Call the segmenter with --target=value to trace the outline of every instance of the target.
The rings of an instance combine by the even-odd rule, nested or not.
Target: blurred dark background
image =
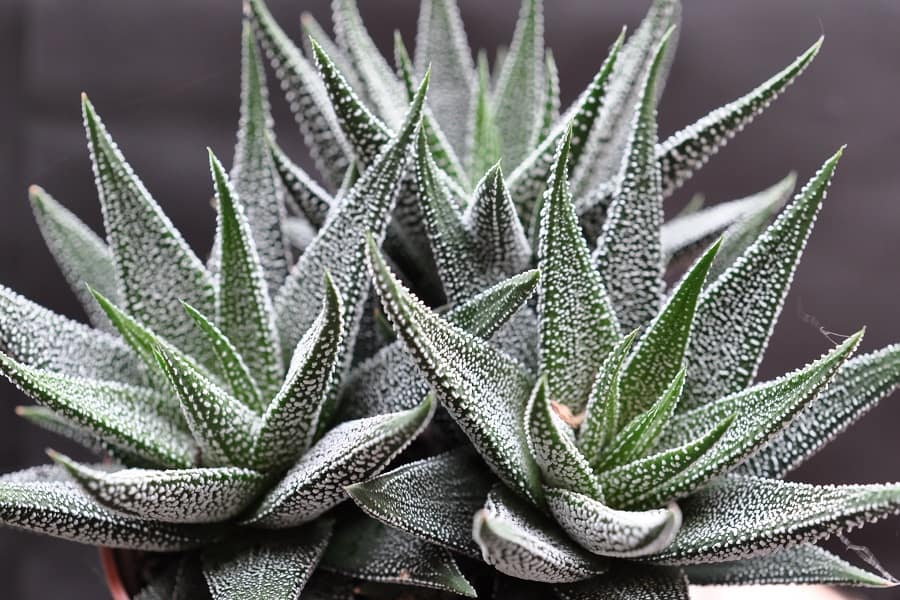
[[[760,376],[776,376],[817,356],[832,345],[813,323],[846,335],[867,324],[865,351],[899,340],[900,256],[900,117],[900,4],[892,0],[816,0],[733,2],[686,0],[678,55],[660,109],[661,135],[666,135],[751,88],[788,63],[824,32],[827,40],[818,59],[792,88],[693,179],[672,206],[699,190],[713,203],[756,192],[795,169],[803,182],[841,143],[849,146],[795,280]],[[81,125],[79,92],[86,90],[135,169],[200,254],[205,255],[212,236],[214,219],[205,146],[211,146],[226,161],[231,156],[238,111],[240,4],[237,0],[125,2],[114,0],[0,0],[0,282],[67,316],[81,313],[41,240],[26,199],[26,186],[37,182],[98,230],[101,222]],[[106,597],[94,549],[0,529],[0,557],[5,575],[1,597],[18,599]],[[636,25],[649,2],[571,0],[546,3],[546,39],[559,62],[564,103],[572,100],[592,76],[622,24]],[[899,441],[900,397],[898,393],[793,475],[805,481],[845,483],[900,480]],[[74,452],[67,444],[15,419],[12,408],[25,399],[4,381],[0,388],[0,473],[42,463],[46,445]],[[459,0],[469,38],[475,48],[508,44],[519,0]],[[411,45],[419,7],[414,0],[360,0],[361,8],[377,43],[387,50],[393,28],[399,28]],[[895,518],[851,535],[853,542],[868,545],[890,571],[900,574],[900,520]],[[285,28],[299,40],[299,13],[308,9],[321,23],[330,23],[328,0],[270,0],[271,8]],[[277,92],[274,99],[280,141],[299,159],[306,160],[300,138]],[[887,590],[871,597],[900,597]]]

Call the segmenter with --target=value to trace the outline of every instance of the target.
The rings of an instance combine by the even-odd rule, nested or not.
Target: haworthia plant
[[[681,12],[679,0],[655,0],[634,32],[603,41],[595,76],[567,109],[560,111],[560,70],[543,41],[543,1],[522,0],[511,43],[490,66],[487,51],[470,51],[460,8],[454,0],[422,0],[413,52],[395,34],[393,63],[379,54],[355,0],[333,0],[334,37],[306,13],[298,46],[260,0],[244,2],[240,118],[234,162],[229,171],[210,153],[217,228],[211,256],[198,257],[135,174],[86,96],[82,108],[106,231],[99,235],[45,191],[33,185],[29,197],[40,231],[92,325],[66,319],[0,286],[0,372],[37,403],[15,409],[27,422],[85,445],[105,461],[81,462],[50,450],[54,464],[0,476],[0,524],[89,544],[155,553],[140,570],[136,600],[187,598],[282,600],[444,600],[461,597],[584,600],[684,600],[690,586],[807,583],[886,587],[896,583],[818,546],[820,539],[900,511],[898,484],[827,486],[782,481],[784,476],[900,386],[900,345],[855,355],[863,332],[848,337],[807,364],[771,381],[756,381],[758,367],[842,150],[831,157],[790,202],[795,174],[755,194],[705,207],[697,201],[664,224],[663,201],[812,64],[822,39],[763,85],[662,141],[657,138],[656,111],[674,55]],[[275,138],[263,55],[270,63],[322,180],[309,175]]]

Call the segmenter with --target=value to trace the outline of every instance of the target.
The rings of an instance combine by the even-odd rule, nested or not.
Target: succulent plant
[[[353,0],[334,0],[334,40],[307,14],[302,18],[309,42],[301,53],[259,0],[244,7],[241,118],[231,172],[209,152],[218,221],[207,263],[197,257],[131,169],[85,96],[82,110],[107,233],[103,240],[39,187],[29,192],[40,229],[93,326],[74,322],[0,287],[0,371],[38,403],[17,412],[38,426],[74,439],[106,457],[101,464],[84,464],[52,451],[53,463],[0,477],[0,523],[76,541],[147,553],[142,599],[182,597],[327,599],[468,596],[503,598],[688,598],[687,584],[821,583],[886,586],[894,580],[855,566],[815,544],[825,537],[899,511],[900,484],[820,486],[784,481],[783,477],[900,384],[900,344],[852,358],[863,332],[850,336],[818,359],[772,382],[756,382],[756,371],[841,152],[834,154],[789,203],[794,175],[752,196],[703,208],[694,203],[664,224],[663,201],[808,67],[821,40],[770,80],[659,143],[655,111],[672,57],[680,11],[677,0],[656,0],[634,34],[619,36],[585,92],[561,115],[557,67],[544,45],[541,1],[524,0],[510,48],[491,70],[483,51],[474,62],[453,0],[423,0],[414,58],[396,35],[394,68],[377,52]],[[272,64],[322,180],[316,182],[277,145],[269,109],[260,45]],[[685,271],[667,290],[663,275]]]

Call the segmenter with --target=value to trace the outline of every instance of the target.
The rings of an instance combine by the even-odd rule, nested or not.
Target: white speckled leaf
[[[685,369],[680,369],[657,400],[645,411],[637,415],[626,424],[593,465],[599,472],[631,462],[646,455],[663,433],[673,416],[681,396],[684,384]]]
[[[480,550],[471,538],[472,516],[481,508],[495,480],[471,449],[464,447],[443,454],[407,464],[368,481],[348,486],[347,492],[356,504],[370,516],[384,523],[427,541],[471,557],[480,557]]]
[[[880,400],[892,393],[900,384],[900,344],[894,344],[872,353],[850,359],[840,368],[827,387],[782,430],[757,452],[738,467],[740,472],[761,476],[780,478],[811,456],[869,410]]]
[[[34,405],[32,406],[17,406],[15,410],[16,414],[32,424],[54,434],[70,439],[85,448],[100,455],[106,455],[114,461],[130,467],[145,467],[149,468],[167,466],[160,463],[149,460],[120,446],[104,440],[88,429],[73,422],[50,409],[43,406]]]
[[[305,585],[322,556],[331,535],[331,523],[319,521],[301,529],[276,535],[271,533],[264,538],[238,541],[206,548],[202,555],[203,573],[214,600],[298,600]]]
[[[334,199],[298,165],[294,163],[270,136],[268,142],[274,166],[288,195],[286,197],[286,205],[296,215],[301,215],[316,229],[320,228],[324,223],[330,210],[335,203]]]
[[[342,416],[349,418],[358,418],[412,408],[428,391],[428,384],[421,375],[412,356],[406,350],[402,341],[396,341],[385,347],[355,370],[345,385],[341,409]],[[486,339],[496,334],[502,325],[515,315],[532,294],[538,282],[538,271],[532,270],[509,278],[484,291],[451,310],[445,315],[449,321],[475,336]]]
[[[157,345],[154,351],[155,357],[180,401],[183,414],[200,450],[200,463],[206,466],[236,466],[250,468],[254,466],[252,458],[252,434],[258,420],[258,416],[195,368],[189,361],[162,345]]]
[[[89,285],[115,300],[118,296],[118,288],[112,256],[105,242],[76,216],[38,186],[30,186],[29,197],[35,218],[45,242],[67,282],[79,300],[91,324],[98,329],[110,330],[111,326],[104,314],[97,306],[85,285]]]
[[[257,227],[265,221],[249,214],[249,207],[232,187],[219,160],[210,152],[209,157],[218,203],[218,235],[221,248],[217,286],[217,321],[224,335],[232,342],[245,363],[258,386],[263,398],[269,398],[278,388],[283,372],[280,342],[275,325],[275,316],[268,290],[280,284],[270,276],[277,271],[272,263],[264,264],[256,242],[262,234],[251,225],[251,218],[257,219]],[[263,175],[247,176],[249,180],[243,187],[255,195],[262,194],[264,187],[258,180]],[[259,413],[264,407],[264,402],[249,406]],[[261,203],[262,197],[257,196],[254,202]],[[271,191],[265,197],[272,202]],[[254,190],[254,182],[262,187]],[[245,142],[248,152],[251,144]],[[242,167],[244,173],[250,170]]]
[[[345,487],[375,476],[414,440],[430,421],[437,404],[429,395],[420,405],[410,410],[346,422],[331,429],[286,473],[283,479],[270,490],[246,522],[253,525],[268,528],[287,528],[312,520],[347,498]]]
[[[693,328],[698,300],[706,280],[706,276],[719,248],[719,242],[715,242],[695,263],[675,288],[658,315],[654,317],[636,343],[633,351],[623,368],[620,383],[620,395],[623,423],[646,410],[655,402],[678,371],[684,368],[686,352]]]
[[[283,348],[293,348],[312,323],[322,302],[321,280],[327,269],[342,293],[345,306],[345,334],[340,367],[342,371],[352,349],[368,287],[365,276],[364,236],[368,230],[380,241],[385,235],[390,214],[396,201],[398,183],[407,165],[408,150],[416,135],[428,82],[426,78],[420,87],[402,128],[342,200],[336,211],[323,227],[317,237],[300,258],[276,298],[275,303]]]
[[[716,260],[710,270],[709,279],[713,280],[739,256],[755,239],[790,197],[797,177],[792,173],[772,186],[747,197],[716,204],[704,209],[681,214],[663,224],[661,234],[663,260],[670,264],[693,252],[696,248],[709,244],[722,233],[723,242]]]
[[[657,448],[670,448],[694,439],[723,419],[734,416],[734,421],[717,443],[706,453],[681,473],[655,490],[652,496],[645,499],[649,503],[656,503],[687,494],[714,477],[728,471],[762,446],[779,431],[800,411],[811,402],[858,346],[862,336],[862,330],[821,358],[803,368],[769,382],[757,385],[704,406],[678,415],[671,420]]]
[[[527,442],[532,455],[540,468],[545,485],[553,487],[562,487],[599,500],[604,499],[601,487],[590,465],[576,446],[573,433],[569,427],[556,413],[551,404],[546,376],[542,376],[538,381],[528,403],[524,419]]]
[[[351,161],[352,154],[329,101],[324,87],[315,70],[276,22],[262,0],[249,0],[245,5],[245,18],[249,19],[257,38],[264,50],[280,82],[288,104],[300,129],[306,145],[318,170],[331,186],[339,186]]]
[[[456,154],[461,155],[465,152],[466,126],[470,118],[474,66],[465,31],[456,0],[424,0],[420,6],[415,48],[415,61],[416,71],[421,78],[430,64],[434,72],[430,105]]]
[[[643,565],[634,566],[618,562],[611,572],[590,580],[573,584],[556,586],[556,592],[561,600],[689,600],[687,579],[680,570]]]
[[[663,195],[668,196],[673,192],[727,143],[729,139],[746,126],[772,102],[791,83],[806,69],[820,49],[824,37],[820,37],[810,48],[784,69],[745,95],[712,111],[706,116],[672,135],[657,147],[656,154],[661,169]]]
[[[337,527],[321,562],[321,568],[355,578],[385,583],[391,583],[442,590],[469,597],[476,597],[476,592],[461,572],[452,555],[446,550],[431,544],[365,516],[343,518]]]
[[[473,535],[481,549],[484,560],[501,572],[516,578],[547,583],[564,583],[588,579],[607,571],[609,564],[602,558],[591,554],[573,543],[554,522],[502,486],[498,486],[491,491],[484,508],[474,516]]]
[[[463,222],[475,241],[478,250],[479,262],[486,273],[495,276],[505,275],[509,276],[521,272],[529,266],[531,259],[531,245],[527,238],[504,180],[501,167],[497,162],[477,184],[471,201],[466,208],[463,217]]]
[[[185,301],[210,315],[214,310],[214,290],[212,277],[135,174],[104,127],[87,97],[82,97],[83,114],[98,191],[102,206],[106,232],[115,267],[121,295],[129,313],[152,329],[162,331],[175,346],[193,356],[203,364],[209,364],[215,360],[211,351],[195,333],[193,321],[183,310],[180,302]]]
[[[535,206],[538,201],[550,175],[558,145],[571,126],[572,133],[569,152],[569,160],[573,169],[578,166],[583,155],[597,119],[605,102],[607,85],[611,74],[618,59],[624,37],[624,30],[613,44],[601,67],[588,86],[545,137],[512,172],[509,178],[510,192],[519,211],[520,218],[526,227],[537,217]]]
[[[545,53],[544,70],[544,89],[539,130],[536,137],[537,145],[549,136],[554,124],[558,121],[560,114],[560,96],[558,68],[552,52],[549,48]]]
[[[265,470],[288,465],[297,459],[312,443],[326,398],[336,383],[335,372],[344,331],[342,300],[330,277],[326,272],[325,281],[324,305],[319,315],[295,349],[287,376],[281,388],[266,409],[254,434],[253,456],[258,469]]]
[[[369,257],[377,289],[386,313],[428,382],[437,390],[441,402],[498,476],[520,494],[535,502],[540,502],[541,493],[538,469],[528,451],[523,424],[525,406],[532,387],[531,377],[517,363],[484,342],[436,315],[403,287],[389,270],[371,238],[368,245]]]
[[[663,61],[671,32],[670,29],[657,46],[652,64],[644,79],[643,85],[621,169],[621,183],[609,207],[593,259],[601,274],[622,328],[628,330],[642,326],[656,315],[660,306],[663,286],[662,275],[660,229],[663,219],[659,169],[653,153],[657,136],[656,113],[656,79]]]
[[[464,171],[460,160],[436,118],[429,104],[424,111],[422,129],[436,164],[440,167],[456,182],[461,182],[468,185],[468,177]],[[415,93],[415,77],[412,64],[400,33],[395,29],[394,42],[394,51],[395,59],[406,93],[407,100],[411,101]],[[434,97],[434,78],[431,82],[432,92],[429,96]]]
[[[161,552],[171,552],[195,547],[214,541],[219,531],[203,526],[162,523],[126,516],[112,512],[95,501],[74,482],[66,479],[61,468],[48,471],[46,467],[40,467],[3,476],[0,480],[0,521],[3,525],[90,545]]]
[[[544,32],[542,0],[523,0],[508,54],[501,68],[493,99],[493,109],[502,144],[503,163],[506,168],[511,169],[518,165],[526,156],[540,131],[540,116],[544,81],[543,74]]]
[[[619,338],[618,324],[609,297],[597,271],[592,267],[589,251],[582,235],[575,213],[567,177],[568,156],[573,133],[570,128],[560,141],[545,194],[541,213],[538,261],[541,272],[538,305],[540,336],[540,372],[547,377],[551,398],[578,413],[584,409],[598,369]]]
[[[613,440],[620,427],[621,413],[620,384],[622,365],[636,338],[638,331],[634,330],[619,341],[603,361],[595,379],[583,413],[583,420],[577,432],[576,440],[577,446],[589,463],[594,464],[599,462],[602,452]]]
[[[706,288],[700,299],[687,352],[688,380],[682,410],[693,408],[744,388],[753,380],[767,342],[781,308],[796,267],[842,150],[840,150],[826,162],[762,236],[748,248],[735,263]]]
[[[335,34],[338,43],[347,55],[366,89],[368,97],[377,109],[380,115],[390,127],[398,127],[402,121],[405,103],[402,87],[388,63],[381,54],[366,30],[357,6],[356,0],[333,0],[332,9]]]
[[[692,585],[763,585],[816,584],[875,587],[894,587],[896,583],[851,564],[823,549],[810,544],[803,544],[777,551],[768,555],[741,560],[686,566],[685,571]]]
[[[685,521],[673,543],[664,551],[653,557],[654,561],[669,564],[686,564],[716,562],[766,555],[778,549],[825,538],[838,531],[851,529],[900,511],[900,484],[870,485],[822,486],[750,477],[730,476],[718,480],[680,503]]]
[[[244,20],[242,37],[242,75],[240,121],[234,155],[234,161],[230,176],[237,197],[242,208],[235,211],[246,215],[246,226],[252,239],[263,281],[273,295],[283,282],[287,273],[289,253],[282,226],[285,215],[284,189],[269,148],[272,124],[267,95],[264,69],[259,57],[250,22]],[[217,189],[221,203],[222,185],[217,181]],[[241,339],[234,342],[241,348]],[[222,284],[220,283],[220,310]]]
[[[681,525],[682,515],[677,505],[673,502],[666,508],[637,511],[615,510],[594,499],[570,490],[549,487],[546,491],[549,510],[558,523],[574,541],[592,553],[602,556],[626,558],[645,556],[664,550],[673,540]]]
[[[147,373],[140,360],[125,343],[113,336],[62,316],[28,300],[0,284],[0,350],[20,362],[35,368],[44,369],[66,375],[119,381],[136,384],[147,384]]]
[[[79,426],[87,429],[102,440],[131,452],[152,463],[178,468],[193,466],[196,448],[189,434],[167,415],[167,400],[151,389],[112,382],[72,377],[27,366],[0,353],[0,372],[31,398]]]
[[[466,165],[473,178],[486,171],[500,160],[501,155],[500,142],[500,134],[495,120],[491,98],[491,86],[487,54],[483,50],[478,53],[473,106],[467,133],[466,151],[467,159]]]
[[[252,408],[258,409],[264,405],[259,388],[253,378],[247,365],[235,346],[213,322],[190,305],[185,304],[184,308],[194,320],[200,332],[205,336],[217,355],[219,362],[219,369],[228,385],[232,394],[245,405]]]
[[[65,468],[75,481],[99,503],[116,512],[154,521],[173,523],[211,523],[229,520],[241,513],[264,488],[265,476],[255,471],[233,467],[160,470],[138,469],[102,470],[78,463],[63,455],[50,451],[50,457]]]
[[[575,194],[584,204],[579,203],[581,210],[589,210],[594,188],[599,184],[612,182],[620,171],[621,164],[627,155],[628,141],[633,124],[628,116],[634,114],[638,109],[646,75],[655,59],[657,47],[672,26],[677,27],[681,19],[681,6],[679,0],[654,0],[640,24],[624,45],[609,80],[603,107],[595,127],[591,129],[584,152],[585,158],[573,171],[572,184]],[[672,39],[658,69],[654,104],[658,101],[673,57],[677,40]]]
[[[646,501],[647,495],[657,501],[658,495],[653,497],[653,492],[663,486],[672,478],[677,476],[706,453],[722,436],[733,421],[735,417],[726,417],[697,438],[674,448],[664,450],[605,471],[597,475],[607,502],[610,506],[632,510],[651,508],[659,502],[651,503]]]

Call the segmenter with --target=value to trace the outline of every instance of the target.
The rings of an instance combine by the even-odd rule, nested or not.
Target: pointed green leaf
[[[218,531],[203,526],[170,524],[130,517],[112,512],[95,501],[74,482],[66,479],[61,468],[49,472],[44,466],[3,476],[0,480],[0,524],[89,545],[159,552],[172,552],[191,548],[215,541]]]
[[[293,348],[314,320],[322,298],[321,280],[327,269],[343,295],[345,311],[345,327],[344,346],[352,349],[368,286],[364,276],[366,266],[363,249],[365,232],[370,231],[380,242],[385,235],[387,224],[397,196],[397,185],[407,165],[408,150],[416,135],[428,82],[427,76],[421,85],[403,126],[398,134],[342,200],[336,211],[298,261],[275,300],[279,331],[282,335],[283,348]],[[340,370],[343,370],[347,352],[343,349]]]
[[[16,360],[31,367],[56,372],[62,375],[120,381],[135,384],[147,384],[147,373],[140,360],[125,343],[113,336],[62,316],[30,301],[0,284],[0,350]]]
[[[61,454],[49,450],[50,457],[65,468],[75,481],[98,502],[115,512],[155,521],[173,523],[210,523],[228,520],[240,514],[264,487],[265,477],[261,473],[236,467],[180,469],[170,470],[124,469],[114,471],[102,470],[78,463]]]
[[[584,153],[589,139],[605,101],[607,85],[612,72],[617,61],[624,37],[624,30],[613,44],[601,67],[590,83],[547,135],[512,172],[509,179],[511,194],[518,207],[520,217],[525,227],[535,221],[539,213],[536,208],[547,181],[551,174],[555,154],[559,144],[571,125],[572,135],[569,151],[569,160],[573,170],[577,168]]]
[[[365,88],[354,66],[350,57],[337,43],[316,19],[311,13],[303,11],[300,16],[300,22],[304,35],[302,40],[305,56],[313,56],[312,40],[315,40],[333,60],[352,88],[365,95]]]
[[[245,4],[245,18],[249,18],[257,39],[263,48],[280,82],[289,106],[300,129],[306,145],[318,170],[330,185],[338,187],[351,161],[352,154],[324,88],[315,70],[276,22],[262,0],[248,0]]]
[[[330,277],[326,272],[325,281],[324,305],[316,320],[298,344],[295,350],[287,376],[280,390],[265,410],[254,436],[253,456],[258,468],[265,470],[291,463],[312,444],[322,407],[330,390],[335,384],[334,378],[344,331],[342,300]]]
[[[624,368],[620,382],[623,422],[628,420],[645,411],[663,392],[664,388],[680,369],[684,368],[685,356],[695,325],[697,305],[705,282],[707,273],[717,253],[720,244],[717,240],[695,263],[677,286],[658,315],[654,318],[638,341]]]
[[[473,178],[486,171],[501,159],[501,146],[500,133],[494,115],[494,111],[491,101],[491,87],[487,55],[482,50],[478,55],[474,104],[467,133],[466,153],[468,157],[467,164],[468,170]]]
[[[477,184],[472,200],[466,208],[463,219],[466,229],[471,233],[478,249],[479,263],[487,274],[497,277],[501,274],[508,276],[521,272],[528,267],[531,261],[531,248],[504,180],[499,162],[493,166]]]
[[[251,453],[253,432],[259,417],[250,409],[231,396],[194,367],[191,362],[160,343],[154,349],[154,355],[181,403],[182,411],[193,436],[200,448],[200,463],[206,466],[235,466],[251,468],[253,464]]]
[[[725,561],[766,555],[781,548],[825,538],[836,532],[861,525],[900,511],[900,485],[869,485],[821,486],[749,477],[732,476],[718,480],[682,502],[684,524],[672,544],[663,552],[654,557],[655,561],[670,564],[687,564]]]
[[[687,566],[685,570],[692,585],[755,585],[816,584],[875,587],[896,587],[895,582],[855,566],[819,547],[809,544],[803,544],[777,551],[769,555],[740,560]]]
[[[268,492],[246,523],[267,528],[282,528],[291,527],[314,519],[347,498],[345,487],[378,475],[392,460],[410,444],[427,425],[433,415],[436,405],[429,395],[420,405],[410,410],[346,422],[328,431],[285,475],[283,479]]]
[[[621,184],[610,205],[593,260],[600,271],[622,327],[627,330],[639,327],[650,321],[659,309],[662,289],[661,252],[659,233],[663,218],[659,168],[653,153],[657,136],[656,113],[656,82],[672,30],[663,36],[656,50],[654,59],[644,80],[637,111],[622,166]]]
[[[437,390],[441,403],[453,417],[500,479],[532,502],[540,502],[541,493],[538,469],[528,451],[523,424],[525,407],[532,385],[530,376],[513,360],[495,350],[486,343],[437,316],[402,286],[388,269],[376,245],[370,236],[367,249],[378,292],[387,315],[428,382]]]
[[[436,589],[475,598],[477,593],[461,572],[451,554],[445,550],[365,516],[355,516],[341,521],[322,559],[321,568],[358,579]]]
[[[589,553],[572,542],[554,522],[505,488],[500,486],[491,491],[484,508],[474,516],[473,537],[480,546],[484,560],[502,573],[521,579],[550,583],[564,583],[587,579],[605,572],[609,564],[603,559]]]
[[[761,476],[780,478],[811,456],[869,410],[880,400],[892,393],[900,384],[900,345],[894,344],[878,351],[851,359],[840,368],[825,390],[820,394],[792,420],[790,424],[771,439],[756,453],[738,467],[741,472]]]
[[[705,209],[688,212],[664,223],[661,230],[663,260],[670,264],[700,247],[707,245],[720,235],[724,240],[716,260],[710,270],[709,279],[713,280],[726,268],[752,243],[776,213],[790,197],[794,186],[795,176],[790,174],[771,187],[746,197],[716,204]]]
[[[526,436],[531,453],[541,470],[545,484],[554,487],[562,487],[596,499],[603,499],[603,493],[590,465],[578,449],[575,443],[573,432],[558,416],[551,405],[546,376],[542,376],[537,383],[529,401],[525,415]]]
[[[415,58],[416,72],[421,76],[430,65],[433,71],[432,91],[429,103],[457,156],[465,152],[466,134],[465,124],[469,122],[473,89],[473,77],[474,66],[465,31],[456,0],[424,0],[421,4],[415,46]]]
[[[104,454],[117,462],[130,467],[150,467],[167,466],[156,462],[150,461],[145,458],[118,445],[106,441],[88,429],[75,423],[71,420],[43,406],[17,406],[15,410],[16,414],[32,424],[54,434],[67,438],[92,451],[99,454]]]
[[[357,418],[412,408],[428,391],[428,385],[420,373],[414,359],[407,351],[402,341],[397,341],[380,350],[374,357],[360,365],[351,375],[344,387],[344,396],[341,403],[341,410],[344,418]],[[449,321],[476,337],[487,339],[496,334],[503,324],[515,315],[532,294],[538,282],[538,271],[532,270],[507,279],[472,298],[448,312],[446,316]]]
[[[599,462],[602,452],[613,440],[620,427],[621,412],[620,381],[623,361],[629,352],[638,332],[635,330],[620,340],[607,356],[601,365],[593,384],[583,415],[584,419],[578,430],[577,439],[577,446],[589,463],[594,464]]]
[[[87,97],[82,96],[82,107],[97,186],[103,210],[104,222],[121,294],[129,313],[152,329],[165,332],[168,339],[178,348],[197,358],[202,364],[209,364],[214,358],[204,342],[195,335],[193,320],[182,310],[180,301],[187,302],[210,315],[214,307],[213,279],[130,167],[100,120]]]
[[[681,369],[672,380],[657,401],[646,410],[633,418],[612,441],[608,450],[601,454],[598,461],[593,465],[597,470],[602,471],[631,462],[646,455],[660,437],[672,418],[683,390],[685,370]]]
[[[502,142],[504,164],[509,170],[519,164],[535,141],[539,132],[542,89],[544,82],[542,73],[544,44],[543,19],[543,0],[523,0],[509,52],[501,70],[493,100],[495,117]]]
[[[644,500],[650,495],[654,500],[660,496],[653,496],[653,492],[670,480],[678,476],[701,457],[719,441],[734,420],[733,416],[725,418],[697,438],[681,445],[616,467],[599,474],[598,479],[608,503],[612,506],[633,510],[650,508],[656,505]]]
[[[200,330],[212,346],[219,360],[220,371],[228,384],[232,394],[245,405],[252,408],[258,408],[264,405],[259,389],[246,363],[232,343],[219,328],[204,315],[186,303],[183,307],[194,320]]]
[[[384,523],[427,541],[471,557],[481,556],[479,550],[471,537],[472,515],[481,508],[495,480],[474,453],[467,446],[453,451],[405,465],[368,481],[348,486],[347,492],[356,504],[370,516]]]
[[[214,600],[292,600],[298,597],[322,557],[331,535],[331,523],[320,521],[301,529],[277,535],[269,533],[265,538],[245,540],[205,548],[202,555],[204,577]]]
[[[404,102],[401,84],[367,32],[358,9],[356,0],[334,0],[332,6],[335,35],[339,45],[347,54],[367,91],[367,95],[377,109],[380,115],[390,127],[398,127],[403,120]]]
[[[30,186],[29,197],[34,215],[44,240],[67,282],[79,300],[93,326],[100,329],[109,330],[110,325],[104,314],[99,309],[85,286],[85,282],[112,298],[117,298],[118,288],[112,256],[105,242],[76,216],[38,186]]]
[[[267,398],[277,390],[282,374],[280,341],[275,326],[274,311],[268,291],[273,282],[267,282],[267,271],[258,252],[254,233],[243,201],[231,186],[218,159],[210,152],[209,157],[218,203],[218,235],[221,241],[221,253],[219,269],[217,307],[218,320],[223,333],[235,346],[247,365],[263,396]],[[264,406],[257,404],[250,407],[259,412]]]
[[[490,284],[478,262],[475,242],[463,222],[463,216],[458,209],[449,190],[440,177],[437,166],[432,157],[424,134],[420,132],[418,137],[415,170],[425,228],[431,244],[431,249],[448,303],[455,303],[470,297]]]
[[[257,49],[250,22],[244,21],[242,37],[242,76],[240,122],[235,150],[233,167],[230,174],[234,187],[233,195],[239,197],[256,252],[268,290],[273,293],[281,286],[287,273],[289,252],[281,225],[285,217],[284,190],[269,147],[269,140],[272,135],[272,123],[266,89],[265,74]],[[217,188],[224,187],[217,181]]]
[[[664,550],[673,540],[681,525],[682,515],[677,505],[672,503],[666,508],[641,511],[631,511],[615,510],[592,498],[570,490],[549,487],[546,491],[549,509],[558,523],[579,545],[597,555],[622,558],[646,556]]]
[[[557,150],[542,209],[538,260],[542,277],[538,305],[540,332],[540,372],[546,375],[552,398],[577,413],[582,411],[586,403],[598,368],[619,337],[616,318],[599,275],[591,264],[589,253],[576,218],[567,179],[567,164],[572,134],[571,128],[562,139]]]
[[[87,429],[102,440],[131,452],[154,464],[185,468],[193,465],[196,448],[190,436],[168,414],[168,400],[152,390],[120,383],[72,377],[23,365],[0,353],[0,369],[3,375],[31,398],[79,426]]]
[[[689,600],[687,579],[680,570],[643,565],[630,565],[626,563],[619,563],[611,572],[600,577],[569,585],[556,586],[556,592],[561,600]]]
[[[286,204],[296,214],[302,215],[314,228],[318,229],[323,225],[330,210],[336,201],[298,165],[293,162],[271,137],[268,139],[272,160],[275,168],[287,193]]]
[[[687,494],[712,478],[729,470],[760,448],[811,402],[858,346],[864,332],[860,331],[817,361],[778,379],[752,387],[696,409],[676,415],[670,422],[657,448],[670,448],[700,436],[707,429],[723,419],[734,415],[734,421],[717,443],[706,453],[681,473],[658,488],[646,499],[647,503],[654,504]]]
[[[744,388],[753,380],[767,342],[781,308],[798,261],[809,234],[842,150],[838,150],[823,166],[760,238],[750,246],[734,264],[707,287],[700,299],[687,352],[688,380],[682,410],[693,408]]]
[[[584,199],[586,204],[581,210],[590,210],[590,199],[588,192],[600,184],[615,180],[628,153],[629,139],[632,133],[633,121],[625,115],[633,115],[639,110],[647,73],[656,62],[656,83],[652,101],[654,107],[659,98],[675,51],[676,39],[670,39],[665,55],[660,60],[657,56],[657,48],[673,26],[677,29],[681,16],[681,5],[679,0],[654,0],[642,22],[625,43],[610,79],[602,111],[595,126],[590,131],[590,138],[585,141],[585,157],[572,172],[572,185],[576,197]]]
[[[548,49],[545,56],[544,75],[545,84],[540,121],[540,126],[536,140],[538,144],[548,137],[551,131],[553,126],[559,118],[560,112],[560,101],[559,78],[558,69],[554,58],[552,52]]]
[[[820,37],[810,48],[784,69],[745,95],[713,111],[703,118],[672,135],[657,147],[656,154],[661,169],[663,195],[667,197],[723,147],[734,134],[744,128],[773,101],[805,70],[819,51],[824,38]]]

